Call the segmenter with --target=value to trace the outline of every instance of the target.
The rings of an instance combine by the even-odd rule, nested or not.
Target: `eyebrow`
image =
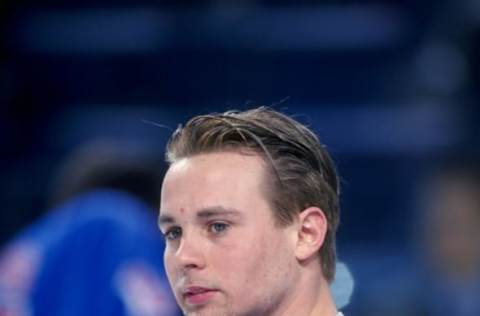
[[[225,208],[221,206],[214,206],[216,207],[211,207],[202,209],[198,211],[196,215],[198,217],[196,218],[206,219],[220,215],[225,215],[230,216],[239,217],[243,214],[240,211],[232,208]]]
[[[203,220],[218,216],[220,215],[223,216],[241,217],[242,213],[238,210],[233,208],[227,208],[220,206],[212,206],[214,207],[209,207],[201,209],[196,213],[196,217]],[[160,214],[158,218],[158,226],[175,223],[176,221],[174,217],[170,215]]]

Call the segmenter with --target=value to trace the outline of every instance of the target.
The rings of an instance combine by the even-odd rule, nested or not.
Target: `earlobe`
[[[298,240],[295,253],[298,260],[303,261],[307,260],[317,255],[319,250],[323,244],[327,230],[328,225],[326,216],[320,208],[316,207],[308,207],[299,214],[298,233]]]

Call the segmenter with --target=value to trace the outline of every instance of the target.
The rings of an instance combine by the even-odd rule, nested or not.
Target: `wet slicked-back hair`
[[[172,164],[180,159],[208,153],[228,151],[248,152],[258,154],[266,161],[269,198],[277,223],[284,226],[292,223],[297,215],[303,210],[312,206],[319,207],[324,213],[329,224],[324,243],[319,251],[323,273],[328,282],[332,282],[335,274],[336,253],[335,236],[339,220],[339,183],[334,164],[329,154],[312,131],[297,121],[288,116],[266,107],[260,107],[255,109],[244,111],[232,111],[196,116],[175,131],[167,145],[167,161]]]

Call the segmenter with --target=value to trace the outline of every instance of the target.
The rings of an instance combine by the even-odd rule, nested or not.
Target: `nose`
[[[185,269],[200,269],[204,268],[205,264],[205,256],[202,247],[201,239],[190,235],[184,234],[182,238],[175,254],[176,261],[179,266]]]

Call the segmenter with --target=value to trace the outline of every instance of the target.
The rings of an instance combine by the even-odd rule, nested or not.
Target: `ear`
[[[326,234],[328,225],[327,223],[327,219],[323,211],[317,207],[309,207],[302,211],[298,216],[298,238],[295,253],[297,260],[302,261],[308,260],[314,256],[317,256],[319,250],[323,244]]]

